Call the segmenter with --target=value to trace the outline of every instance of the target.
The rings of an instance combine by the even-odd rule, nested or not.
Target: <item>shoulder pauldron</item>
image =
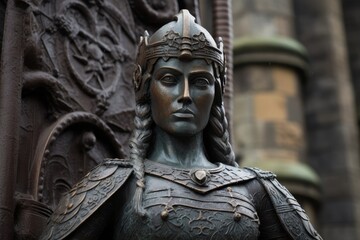
[[[132,170],[131,166],[127,161],[114,159],[115,160],[108,160],[98,166],[90,172],[65,195],[63,197],[60,201],[58,206],[51,217],[42,235],[41,239],[63,239],[76,229],[79,225],[87,219],[108,199],[124,184],[131,174]]]
[[[293,239],[302,240],[314,239],[318,240],[322,240],[321,236],[315,230],[310,222],[308,217],[305,212],[297,201],[289,191],[277,181],[275,174],[255,168],[247,168],[255,173],[268,194],[279,218],[286,231],[290,234]]]

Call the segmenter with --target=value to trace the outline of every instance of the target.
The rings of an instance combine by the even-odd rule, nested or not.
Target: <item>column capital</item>
[[[302,44],[295,40],[290,38],[274,36],[269,37],[259,36],[245,36],[234,40],[233,48],[234,60],[234,65],[236,66],[248,64],[272,64],[283,65],[295,68],[299,70],[303,73],[306,73],[308,68],[308,56],[306,48]]]

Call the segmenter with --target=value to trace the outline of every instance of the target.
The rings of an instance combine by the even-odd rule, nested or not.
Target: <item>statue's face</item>
[[[155,64],[150,87],[150,95],[151,101],[152,117],[156,125],[167,133],[177,136],[191,136],[200,132],[205,128],[208,122],[215,93],[215,80],[212,65],[207,64],[205,60],[197,59],[189,61],[182,61],[176,58],[171,58],[167,61],[160,59]]]

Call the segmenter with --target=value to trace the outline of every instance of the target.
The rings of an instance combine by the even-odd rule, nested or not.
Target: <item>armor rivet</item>
[[[164,221],[165,220],[167,219],[169,214],[167,210],[163,210],[161,213],[161,217]]]
[[[69,203],[67,206],[68,209],[71,209],[73,207],[73,203]]]
[[[225,189],[229,192],[232,192],[232,188],[231,187],[227,187],[227,189]]]
[[[200,182],[204,182],[206,178],[206,172],[203,170],[199,170],[195,172],[195,176],[196,180],[198,180]]]
[[[239,212],[235,212],[233,216],[233,217],[235,221],[239,221],[241,218],[241,214]]]

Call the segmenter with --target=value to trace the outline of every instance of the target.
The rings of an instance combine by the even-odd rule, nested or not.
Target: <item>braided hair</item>
[[[223,105],[223,97],[222,97],[224,86],[220,86],[219,82],[223,84],[226,82],[226,68],[222,67],[218,64],[214,62],[212,63],[215,79],[216,77],[215,92],[215,97],[213,105],[211,110],[208,124],[204,131],[204,143],[207,155],[210,161],[214,163],[219,162],[229,165],[238,167],[238,165],[235,160],[235,155],[233,151],[230,143],[230,139],[228,129],[228,123],[225,112],[225,109]]]
[[[130,141],[130,158],[133,164],[133,169],[137,180],[136,183],[136,187],[134,199],[135,207],[136,212],[141,216],[145,216],[145,211],[141,203],[142,201],[142,194],[145,187],[144,168],[144,160],[146,157],[149,146],[151,142],[152,134],[152,126],[153,122],[151,117],[150,104],[148,103],[144,103],[142,104],[137,104],[135,111],[136,116],[134,120],[135,124],[135,129],[134,129],[132,138]]]
[[[142,70],[140,65],[137,65],[138,75],[135,70],[133,77],[134,82],[139,80],[136,78],[141,78],[141,80],[144,84],[145,94],[136,100],[135,112],[134,125],[135,125],[130,142],[130,159],[133,164],[133,169],[137,180],[136,183],[136,188],[134,198],[134,207],[136,212],[142,217],[146,216],[146,212],[142,205],[142,197],[143,191],[145,187],[145,176],[144,162],[147,156],[149,147],[152,141],[153,120],[151,114],[150,100],[149,89],[151,77],[151,73],[154,65],[156,61],[150,61],[144,74],[142,74]]]
[[[233,151],[229,140],[228,125],[227,119],[225,113],[225,109],[221,103],[221,106],[213,105],[211,111],[208,125],[204,131],[204,143],[208,157],[211,162],[220,162],[229,165],[234,166],[238,166],[235,160],[235,155]]]

